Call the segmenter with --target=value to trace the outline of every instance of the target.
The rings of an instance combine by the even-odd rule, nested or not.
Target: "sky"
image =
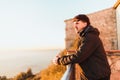
[[[105,9],[109,8],[113,6],[117,0],[0,0],[0,50],[17,49],[61,49],[65,48],[65,25],[64,20],[72,18],[76,15],[81,14],[87,14],[91,13]]]

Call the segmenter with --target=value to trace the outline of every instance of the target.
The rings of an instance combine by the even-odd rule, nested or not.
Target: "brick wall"
[[[66,35],[65,42],[66,48],[69,48],[72,44],[75,39],[77,34],[76,35],[75,31],[73,27],[73,24],[71,19],[67,20],[65,20],[66,26],[65,31],[66,29]]]
[[[116,10],[116,14],[117,24],[117,28],[118,40],[118,48],[120,51],[120,5],[119,5]]]

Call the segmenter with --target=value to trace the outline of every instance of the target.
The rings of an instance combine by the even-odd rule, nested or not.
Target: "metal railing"
[[[75,76],[76,76],[75,69],[75,65],[69,64],[68,66],[67,64],[67,69],[63,76],[62,76],[61,80],[79,80],[81,79],[76,79]],[[120,50],[106,50],[107,57],[108,56],[120,56]],[[69,50],[66,52],[71,53],[75,53],[77,51],[73,50]],[[73,75],[71,75],[72,73]],[[73,67],[74,67],[74,68],[73,69]],[[73,73],[74,73],[75,74],[73,74]],[[72,78],[71,79],[71,77],[72,77]]]
[[[64,74],[61,79],[62,80],[70,80],[70,77],[72,73],[73,69],[73,66],[75,65],[70,64],[66,66],[68,67],[67,68]]]
[[[106,50],[107,57],[108,56],[120,56],[120,50]]]

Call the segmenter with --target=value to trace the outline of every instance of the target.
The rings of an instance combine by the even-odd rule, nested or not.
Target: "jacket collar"
[[[90,26],[86,26],[84,29],[79,32],[79,34],[81,37],[85,36],[88,31],[90,28]]]

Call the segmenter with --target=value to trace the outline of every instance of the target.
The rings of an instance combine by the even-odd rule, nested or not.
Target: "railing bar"
[[[108,53],[120,53],[120,50],[105,50],[107,54]],[[72,53],[76,52],[76,50],[67,50],[67,52]]]
[[[107,54],[107,56],[120,56],[120,54]]]
[[[67,69],[63,76],[62,76],[61,80],[70,80],[70,77],[73,70],[73,66],[75,66],[73,64],[69,64],[68,66],[67,64]]]
[[[106,50],[107,53],[120,53],[120,50]]]

